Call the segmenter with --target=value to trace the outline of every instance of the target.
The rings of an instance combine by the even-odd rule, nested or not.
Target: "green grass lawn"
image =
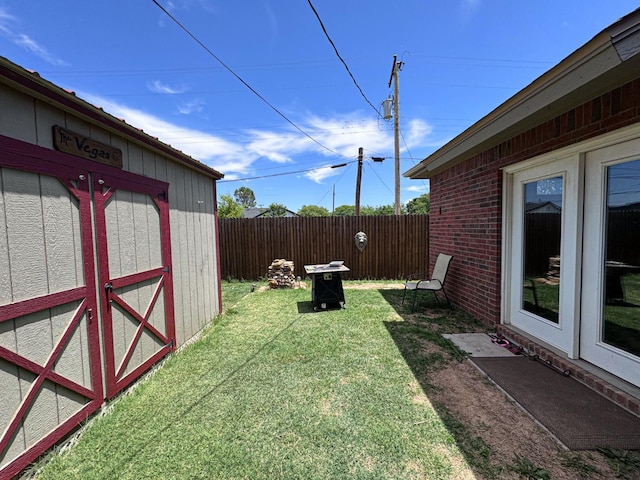
[[[547,319],[555,323],[559,323],[559,296],[560,284],[550,284],[538,278],[528,277],[524,279],[523,300],[523,308],[528,311]],[[535,287],[535,296],[534,291],[531,287]]]
[[[640,274],[632,274],[621,277],[624,300],[616,300],[604,304],[604,319],[603,338],[605,342],[635,355],[640,355]],[[559,321],[559,285],[551,285],[546,282],[536,278],[526,278],[524,283],[527,287],[534,281],[538,302],[536,306],[532,288],[525,288],[523,292],[524,309],[556,323]],[[604,296],[604,292],[600,293]]]
[[[415,377],[390,333],[402,328],[402,319],[387,299],[399,300],[401,292],[384,293],[376,289],[347,290],[347,309],[312,312],[309,290],[270,290],[250,293],[251,283],[223,283],[225,312],[201,338],[173,356],[154,374],[116,402],[108,413],[90,423],[75,446],[51,457],[38,475],[39,479],[324,479],[409,479],[414,478],[455,479],[472,473],[453,435],[420,389],[416,390]],[[427,362],[436,367],[461,355],[437,334],[437,341],[447,348]]]
[[[615,302],[605,305],[604,310],[604,316],[605,320],[604,329],[604,341],[633,354],[637,356],[640,355],[640,274],[631,274],[623,276],[621,280],[624,293],[624,301]]]

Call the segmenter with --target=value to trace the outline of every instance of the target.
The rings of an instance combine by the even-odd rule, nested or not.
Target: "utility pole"
[[[335,213],[335,183],[333,186],[332,204],[332,217]]]
[[[396,53],[395,55],[394,53],[392,69],[388,85],[390,87],[393,80],[394,85],[394,99],[393,103],[394,107],[394,135],[395,175],[395,200],[394,198],[395,215],[400,215],[401,210],[400,207],[400,147],[399,138],[400,132],[399,128],[400,124],[399,113],[399,72],[402,68],[403,62],[398,62]]]
[[[356,184],[355,210],[355,216],[360,216],[360,200],[361,182],[363,159],[363,147],[360,146],[358,156],[358,166]]]

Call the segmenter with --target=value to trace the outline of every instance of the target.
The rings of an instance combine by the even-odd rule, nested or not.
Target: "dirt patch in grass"
[[[568,451],[542,426],[492,382],[467,359],[456,359],[456,351],[443,347],[439,337],[444,333],[482,332],[488,329],[461,312],[438,308],[416,308],[416,313],[409,313],[409,308],[401,303],[403,285],[360,284],[356,288],[397,288],[398,292],[383,295],[404,319],[391,333],[413,371],[418,383],[449,429],[478,479],[551,479],[555,480],[617,478],[600,451]],[[640,479],[640,471],[634,470],[621,478]]]
[[[558,443],[555,438],[511,400],[481,372],[468,361],[450,363],[432,376],[431,382],[436,388],[434,393],[430,395],[432,401],[442,409],[447,411],[466,427],[470,435],[480,437],[490,448],[489,463],[497,466],[495,478],[523,478],[511,469],[517,456],[529,459],[534,465],[548,471],[551,479],[577,479],[582,478],[577,470],[563,465],[569,452]],[[601,474],[590,478],[613,478],[612,472],[608,468],[601,454],[597,452],[571,452],[571,456],[579,456],[585,463],[593,465]]]
[[[343,288],[348,290],[350,289],[354,290],[375,289],[403,289],[405,284],[401,283],[377,283],[373,282],[367,283],[348,283],[343,283]],[[297,289],[304,289],[311,288],[310,282],[306,281],[299,281],[301,282],[296,282],[292,288]],[[260,292],[271,289],[268,285],[264,285],[260,287],[258,289],[259,293]]]
[[[350,283],[344,284],[344,289],[376,289],[380,290],[399,289],[404,289],[404,283],[377,283],[371,282],[373,283]]]

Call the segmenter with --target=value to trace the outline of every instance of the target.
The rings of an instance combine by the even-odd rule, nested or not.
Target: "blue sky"
[[[363,97],[329,42],[308,0],[156,0],[185,30],[151,0],[72,1],[68,0],[0,0],[0,55],[38,74],[225,174],[217,189],[220,196],[245,185],[254,191],[258,205],[282,204],[295,211],[304,205],[336,206],[354,204],[358,147],[364,147],[361,205],[388,205],[394,202],[394,148],[393,121],[384,121],[377,112],[394,88],[388,86],[394,54],[404,63],[400,76],[401,173],[407,170],[544,73],[619,18],[638,7],[635,1],[567,0],[450,0],[446,1],[311,0],[327,32],[363,93]],[[403,203],[428,191],[428,182],[401,178],[401,199]],[[386,157],[383,163],[373,163],[370,157]],[[344,163],[348,166],[332,169],[327,167]]]

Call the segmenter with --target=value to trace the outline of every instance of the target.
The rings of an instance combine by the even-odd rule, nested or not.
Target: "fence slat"
[[[253,280],[266,277],[269,264],[276,258],[283,258],[294,261],[296,275],[305,276],[303,266],[309,264],[327,263],[332,260],[343,260],[351,270],[350,279],[401,279],[409,273],[429,271],[428,231],[429,215],[404,215],[399,216],[305,217],[240,219],[219,219],[221,266],[221,278]],[[358,251],[354,241],[355,234],[360,231],[366,232],[368,243],[363,252]]]

